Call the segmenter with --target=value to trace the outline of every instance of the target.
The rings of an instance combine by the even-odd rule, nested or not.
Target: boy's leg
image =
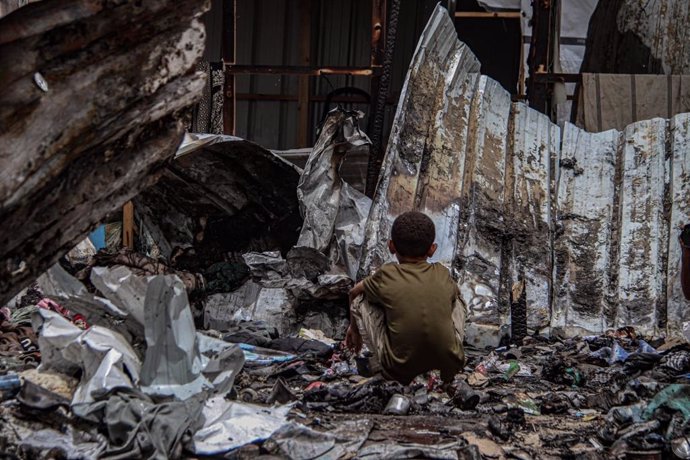
[[[383,310],[370,305],[362,295],[353,302],[351,309],[352,313],[355,318],[364,343],[374,356],[370,363],[371,371],[375,373],[381,371],[380,362],[380,357],[385,346],[387,339],[385,324],[385,316]]]

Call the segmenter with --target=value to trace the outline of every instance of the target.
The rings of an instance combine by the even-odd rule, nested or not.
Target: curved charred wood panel
[[[157,0],[106,2],[90,0],[54,0],[32,4],[0,19],[0,217],[3,223],[0,239],[0,302],[4,302],[54,262],[106,216],[154,181],[163,163],[173,155],[182,136],[184,114],[202,92],[204,75],[193,73],[194,65],[204,50],[204,29],[198,17],[207,9],[207,2],[192,0]]]

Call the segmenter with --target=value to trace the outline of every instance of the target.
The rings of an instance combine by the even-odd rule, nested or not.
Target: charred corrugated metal
[[[429,214],[436,224],[439,249],[435,259],[452,269],[469,312],[467,340],[476,345],[497,344],[510,330],[511,286],[524,281],[528,328],[548,333],[555,328],[566,334],[601,332],[608,328],[631,324],[645,334],[680,334],[686,323],[677,274],[679,250],[672,236],[685,220],[690,206],[688,179],[688,115],[679,115],[671,120],[655,119],[634,123],[621,132],[588,133],[568,123],[561,129],[539,113],[521,103],[511,104],[509,94],[491,79],[478,74],[478,61],[458,39],[447,12],[439,5],[425,29],[410,68],[397,113],[368,225],[361,275],[365,275],[389,259],[385,246],[393,219],[404,210],[417,209]]]
[[[690,67],[690,49],[686,46],[687,40],[686,25],[690,19],[690,3],[685,0],[609,0],[599,2],[590,21],[585,54],[580,71],[597,73],[664,74],[687,74]]]
[[[671,335],[682,335],[689,336],[687,330],[690,325],[690,313],[679,282],[680,274],[681,249],[677,241],[676,236],[687,222],[690,215],[690,203],[688,199],[690,195],[690,114],[676,115],[671,121],[670,128],[671,155],[668,163],[670,184],[667,202],[670,208],[670,232],[668,241],[667,276],[667,329]]]
[[[601,274],[611,273],[612,245],[613,237],[617,224],[614,220],[615,202],[611,199],[616,193],[616,167],[620,134],[614,131],[592,134],[584,131],[570,124],[566,124],[563,134],[558,183],[555,200],[558,211],[555,216],[553,290],[551,326],[561,328],[580,328],[584,331],[603,330],[614,317],[609,312],[610,277]]]
[[[136,212],[156,246],[157,254],[167,260],[175,259],[176,266],[192,270],[200,270],[222,261],[240,259],[241,254],[249,251],[280,250],[285,254],[296,243],[302,222],[296,193],[300,172],[296,167],[269,151],[251,142],[230,135],[189,135],[178,151],[175,159],[166,166],[158,182],[141,193],[134,201]],[[142,248],[149,253],[152,248]]]

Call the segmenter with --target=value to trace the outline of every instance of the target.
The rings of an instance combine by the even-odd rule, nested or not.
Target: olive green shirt
[[[383,265],[377,272],[363,281],[366,299],[370,304],[384,308],[387,339],[383,343],[380,359],[385,377],[407,384],[416,376],[430,370],[440,370],[443,381],[450,381],[464,366],[464,351],[456,335],[452,315],[454,304],[459,295],[458,289],[447,268],[437,263],[432,264],[425,261],[416,263],[391,263]]]

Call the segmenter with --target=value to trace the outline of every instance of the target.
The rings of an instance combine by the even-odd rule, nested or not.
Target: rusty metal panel
[[[648,47],[652,56],[660,61],[665,74],[686,74],[690,69],[690,49],[687,45],[687,25],[690,20],[690,3],[686,0],[658,0],[654,1],[628,0],[623,0],[616,22],[620,33],[631,33]]]
[[[615,130],[592,134],[567,123],[562,130],[543,115],[520,103],[511,104],[509,95],[495,81],[477,74],[477,61],[458,40],[446,10],[439,6],[431,17],[416,52],[401,97],[365,237],[366,250],[359,276],[365,276],[390,259],[386,245],[393,219],[402,212],[416,208],[429,214],[436,224],[439,250],[435,259],[451,267],[469,311],[466,334],[467,342],[478,346],[495,345],[509,332],[511,285],[524,280],[528,328],[547,334],[554,330],[569,335],[601,332],[614,326],[633,325],[644,335],[679,335],[690,326],[690,314],[686,314],[678,280],[679,251],[675,236],[690,212],[690,115],[679,115],[671,121],[656,119],[630,124],[623,133]]]
[[[553,297],[552,310],[552,328],[576,328],[575,332],[596,333],[603,332],[607,328],[606,314],[608,310],[607,298],[610,288],[609,274],[612,266],[611,258],[613,233],[615,182],[620,133],[614,130],[593,134],[566,123],[563,134],[556,202],[558,211],[555,217]]]
[[[505,231],[504,209],[505,191],[505,166],[511,98],[509,94],[494,80],[480,76],[471,111],[468,135],[468,145],[461,197],[463,208],[457,253],[457,258],[461,297],[469,309],[467,328],[467,341],[476,345],[496,344],[507,331],[510,312],[506,286],[502,285],[501,269],[502,263],[502,238]]]
[[[688,308],[688,304],[683,295],[680,283],[680,274],[681,250],[677,236],[690,218],[690,114],[678,114],[671,120],[670,177],[670,234],[668,242],[667,302],[667,329],[669,335],[680,336],[690,339],[690,312]]]
[[[428,170],[428,162],[432,151],[440,150],[431,146],[434,133],[430,128],[439,116],[439,126],[446,120],[443,109],[447,96],[453,92],[455,86],[463,83],[462,75],[479,70],[479,63],[466,46],[458,41],[454,27],[446,12],[445,17],[437,14],[433,15],[421,37],[406,80],[398,107],[385,158],[382,166],[379,183],[367,224],[363,257],[359,276],[367,276],[370,271],[391,260],[387,247],[392,223],[396,216],[406,211],[418,208],[420,203],[418,196],[419,192],[429,188],[425,186]],[[424,201],[430,203],[437,194],[435,184],[431,189],[431,198]],[[449,74],[458,74],[458,78],[445,78]]]
[[[553,165],[560,153],[560,129],[546,116],[519,103],[513,104],[508,144],[508,157],[506,165],[507,215],[510,219],[507,232],[513,235],[511,255],[509,280],[511,284],[524,280],[527,311],[527,328],[534,330],[543,330],[549,327],[551,316],[552,242],[552,213],[554,205],[551,193],[554,181]]]
[[[666,160],[665,156],[666,130],[666,119],[653,119],[632,124],[625,129],[623,144],[623,173],[620,188],[620,226],[618,286],[617,297],[618,305],[615,326],[633,325],[645,334],[657,333],[658,312],[665,310],[666,254],[668,243],[668,228],[664,213],[664,196],[666,185]]]
[[[423,178],[418,184],[416,208],[430,216],[436,227],[436,237],[438,248],[433,259],[452,269],[456,248],[460,217],[460,204],[458,198],[462,189],[466,145],[473,91],[477,80],[477,74],[466,74],[466,62],[459,61],[455,72],[450,73],[446,81],[446,91],[426,144],[421,166]]]

